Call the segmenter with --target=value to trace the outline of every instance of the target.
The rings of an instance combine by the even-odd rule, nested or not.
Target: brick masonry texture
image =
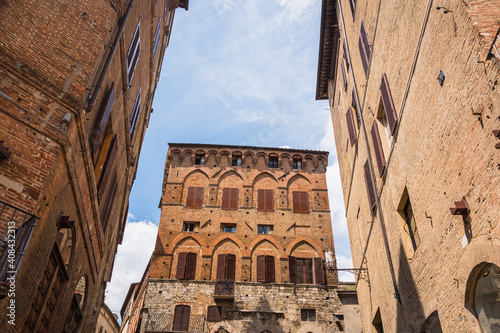
[[[354,266],[368,269],[363,278],[357,278],[357,288],[364,332],[375,330],[373,322],[379,310],[384,332],[419,332],[437,312],[443,332],[481,332],[473,299],[477,275],[488,264],[500,265],[500,234],[499,201],[500,177],[498,140],[491,131],[500,129],[499,63],[490,52],[494,35],[500,27],[498,19],[499,1],[416,2],[384,1],[357,1],[353,18],[349,1],[341,0],[339,9],[336,1],[327,1],[339,21],[338,42],[339,48],[329,82],[329,98],[347,216]],[[383,74],[387,77],[397,117],[396,129],[391,136],[378,119],[383,112],[380,87]],[[401,206],[405,202],[406,192],[409,197],[421,243],[414,251]],[[373,213],[370,209],[363,167],[368,158],[371,162],[378,200]],[[355,125],[358,141],[351,147],[345,113],[353,103],[360,112],[360,125]],[[367,76],[364,71],[359,49],[360,28],[362,20],[366,29],[371,55]],[[374,121],[378,127],[386,164],[384,174],[380,177],[371,131]],[[450,210],[463,197],[470,205],[470,214],[464,217],[451,215]],[[347,87],[345,91],[341,70],[342,61],[346,67]],[[441,86],[437,79],[441,69],[446,77]],[[401,303],[393,296],[398,292]]]
[[[129,193],[134,179],[140,148],[148,122],[156,84],[172,26],[174,13],[180,2],[160,0],[136,0],[126,21],[125,14],[130,1],[59,0],[47,2],[27,1],[0,1],[0,139],[12,155],[0,161],[0,200],[39,217],[16,277],[16,326],[7,324],[6,308],[12,297],[0,299],[0,327],[13,332],[29,331],[27,324],[33,324],[37,331],[59,332],[65,330],[84,332],[94,331],[106,284],[110,279],[116,249],[123,235]],[[101,192],[97,183],[101,162],[93,155],[92,140],[109,92],[114,83],[114,100],[105,132],[116,135],[116,154],[107,167],[116,174],[116,187],[113,192],[109,183]],[[141,24],[141,52],[131,83],[126,78],[126,56],[139,20]],[[130,134],[130,118],[139,88],[141,92],[141,109],[132,141]],[[49,269],[51,253],[62,261],[57,264],[61,280],[50,279],[49,286],[44,282],[46,276],[54,276]],[[104,66],[119,30],[120,22],[126,22],[108,69],[104,74]],[[158,52],[153,56],[153,38],[159,19],[162,23]],[[10,216],[0,215],[0,233],[4,233]],[[75,303],[84,316],[79,320],[71,317]],[[97,98],[94,108],[89,107],[90,97],[95,94]],[[101,160],[105,159],[107,152],[104,139]],[[102,74],[103,78],[98,95],[96,86]],[[70,224],[57,224],[66,217]],[[20,227],[21,219],[15,219],[16,227]],[[60,292],[54,292],[56,284],[60,286]],[[109,206],[105,205],[107,197],[111,198]],[[0,254],[5,253],[2,245]]]

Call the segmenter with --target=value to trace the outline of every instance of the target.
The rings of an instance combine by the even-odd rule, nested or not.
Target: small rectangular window
[[[312,321],[312,322],[316,321],[316,310],[314,309],[301,309],[301,321]]]
[[[136,98],[132,112],[129,123],[130,135],[130,137],[131,141],[132,141],[138,121],[141,110],[141,89],[140,87],[137,95]]]
[[[221,231],[223,232],[236,233],[237,228],[236,224],[221,224]]]
[[[195,157],[195,165],[205,165],[205,155],[203,154],[196,154]]]
[[[161,24],[161,16],[158,22],[154,38],[153,60],[154,59],[158,49],[160,42]]]
[[[200,223],[198,222],[184,222],[182,231],[185,232],[198,232]]]
[[[278,168],[278,156],[270,156],[269,159],[269,164],[268,162],[269,168]]]
[[[258,225],[258,234],[271,234],[273,231],[273,226],[271,225]]]
[[[302,168],[302,159],[296,158],[294,158],[292,164],[292,168],[294,169],[301,170]]]
[[[136,67],[141,52],[140,33],[140,22],[139,20],[130,45],[127,54],[127,73],[128,85],[130,86]]]
[[[241,166],[242,162],[242,156],[240,155],[236,155],[236,154],[232,156],[232,166]]]

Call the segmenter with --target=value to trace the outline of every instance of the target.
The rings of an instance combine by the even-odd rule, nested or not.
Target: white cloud
[[[287,145],[281,145],[283,146],[279,146],[279,148],[290,149],[291,147]]]
[[[118,315],[131,283],[138,282],[141,278],[154,249],[158,227],[150,221],[145,221],[133,222],[127,221],[123,242],[118,248],[111,280],[107,287],[105,301],[111,310]]]

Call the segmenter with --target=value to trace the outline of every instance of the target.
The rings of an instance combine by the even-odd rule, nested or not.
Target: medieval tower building
[[[337,294],[338,288],[328,197],[325,173],[328,153],[319,151],[199,144],[170,144],[166,162],[162,196],[160,201],[161,215],[155,251],[145,276],[149,274],[139,326],[141,332],[153,331],[214,332],[316,332],[336,332],[343,327],[342,305]]]

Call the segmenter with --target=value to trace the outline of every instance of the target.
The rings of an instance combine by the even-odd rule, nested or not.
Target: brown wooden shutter
[[[362,20],[361,25],[359,39],[358,45],[362,62],[363,68],[365,73],[365,77],[369,76],[368,75],[368,72],[370,57],[371,52],[369,48],[369,44],[368,39],[364,25],[364,23]]]
[[[188,253],[186,252],[181,252],[183,253],[179,253],[178,258],[177,268],[176,275],[176,279],[184,279],[185,277],[186,266],[187,256]]]
[[[257,256],[257,282],[266,282],[266,256],[264,255],[261,255]]]
[[[230,201],[231,189],[229,188],[223,188],[222,196],[222,200],[221,209],[225,209],[226,210],[230,208]]]
[[[106,191],[110,184],[110,178],[114,169],[114,160],[116,156],[117,150],[117,144],[116,140],[117,136],[115,133],[112,138],[108,151],[106,158],[103,164],[99,179],[97,184],[99,199],[100,203]]]
[[[188,280],[195,280],[196,265],[197,259],[197,254],[195,253],[188,253],[187,256],[186,270],[185,279]]]
[[[313,259],[314,271],[315,284],[325,284],[325,277],[323,265],[323,261],[321,257],[317,257]]]
[[[292,193],[293,197],[293,212],[299,212],[300,210],[300,192],[293,191],[295,192]]]
[[[384,153],[382,147],[377,125],[376,120],[374,120],[371,131],[371,134],[374,147],[374,151],[376,158],[378,166],[379,174],[380,178],[382,176],[385,169],[386,163]]]
[[[266,256],[266,282],[271,282],[271,283],[275,282],[275,258],[272,256]]]
[[[188,190],[187,198],[186,203],[186,208],[194,208],[194,201],[196,192],[196,188],[194,187],[189,187]]]
[[[265,211],[265,199],[266,193],[265,195],[265,190],[258,189],[258,200],[257,210],[260,211]]]
[[[238,208],[238,200],[239,190],[236,188],[232,188],[230,192],[231,193],[230,198],[230,206],[229,204],[230,209],[235,210],[239,209]]]
[[[364,169],[365,183],[367,191],[369,202],[370,208],[372,211],[375,207],[376,201],[376,192],[371,171],[369,167],[368,161],[365,162]]]
[[[112,108],[114,101],[114,89],[115,83],[113,82],[109,90],[103,107],[100,112],[100,114],[94,127],[91,142],[92,155],[94,162],[97,162],[98,155],[99,155],[102,143]]]
[[[188,331],[189,325],[190,310],[190,306],[186,305],[176,305],[175,308],[174,313],[174,317],[172,330],[175,331]]]
[[[204,188],[202,187],[197,187],[196,189],[195,202],[194,207],[197,208],[202,208],[203,206],[204,192]]]
[[[346,121],[348,129],[349,137],[351,145],[351,147],[356,143],[357,139],[357,135],[352,111],[352,107],[349,107],[349,108],[346,114]]]
[[[235,280],[236,259],[236,256],[232,254],[228,254],[227,257],[227,266],[225,279],[230,280]]]
[[[383,75],[380,89],[381,93],[382,100],[384,107],[389,127],[391,135],[393,134],[396,126],[397,120],[397,116],[394,105],[386,74],[384,73]]]
[[[309,201],[308,192],[300,192],[301,200],[301,212],[304,213],[309,213]]]
[[[289,273],[289,277],[290,283],[296,283],[297,278],[296,265],[296,258],[292,256],[289,256],[288,259]]]
[[[220,254],[218,255],[217,266],[216,279],[219,280],[223,280],[225,279],[226,265],[226,261],[227,255],[225,254]]]
[[[207,321],[212,322],[222,321],[222,315],[221,317],[222,312],[222,308],[219,306],[215,306],[208,306],[207,315]]]
[[[274,210],[274,194],[273,190],[266,190],[266,204],[265,202],[266,209],[264,210],[273,212]]]

